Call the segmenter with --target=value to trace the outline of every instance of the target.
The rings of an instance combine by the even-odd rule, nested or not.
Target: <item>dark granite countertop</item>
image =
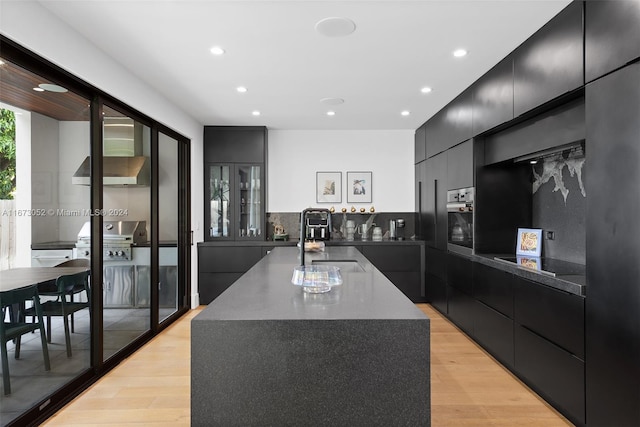
[[[315,253],[309,252],[305,254],[306,265],[316,261],[339,260],[352,260],[357,262],[361,269],[349,267],[341,268],[343,284],[324,294],[307,294],[298,286],[292,285],[291,280],[294,268],[299,262],[299,250],[294,247],[278,247],[260,261],[217,298],[204,310],[194,318],[194,322],[211,320],[284,320],[391,319],[426,319],[425,315],[408,299],[354,247],[327,247],[324,252]]]
[[[580,296],[586,296],[587,289],[586,282],[586,274],[558,274],[554,277],[523,267],[493,259],[496,257],[505,257],[514,256],[511,254],[476,254],[467,256],[476,262],[511,273],[529,280],[573,294]],[[460,254],[455,255],[466,256]]]

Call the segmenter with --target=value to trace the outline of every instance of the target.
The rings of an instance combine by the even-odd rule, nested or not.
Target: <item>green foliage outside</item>
[[[16,180],[16,153],[15,130],[15,116],[12,111],[4,109],[0,109],[0,199],[13,199],[13,193],[15,192]]]

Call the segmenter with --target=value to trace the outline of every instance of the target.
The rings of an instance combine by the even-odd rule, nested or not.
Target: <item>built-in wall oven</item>
[[[448,250],[463,254],[473,254],[474,228],[474,187],[451,190],[447,192],[448,239]]]

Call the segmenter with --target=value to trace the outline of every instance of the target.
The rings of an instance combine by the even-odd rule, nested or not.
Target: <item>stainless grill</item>
[[[147,242],[146,221],[104,221],[103,226],[103,261],[128,261],[132,260],[132,245]],[[77,237],[75,258],[90,258],[91,254],[91,227],[90,222],[85,222]]]

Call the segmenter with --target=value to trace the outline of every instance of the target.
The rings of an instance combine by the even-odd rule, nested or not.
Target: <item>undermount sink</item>
[[[339,268],[343,272],[364,272],[364,270],[360,264],[355,260],[312,260],[312,264],[321,264],[335,266]]]

